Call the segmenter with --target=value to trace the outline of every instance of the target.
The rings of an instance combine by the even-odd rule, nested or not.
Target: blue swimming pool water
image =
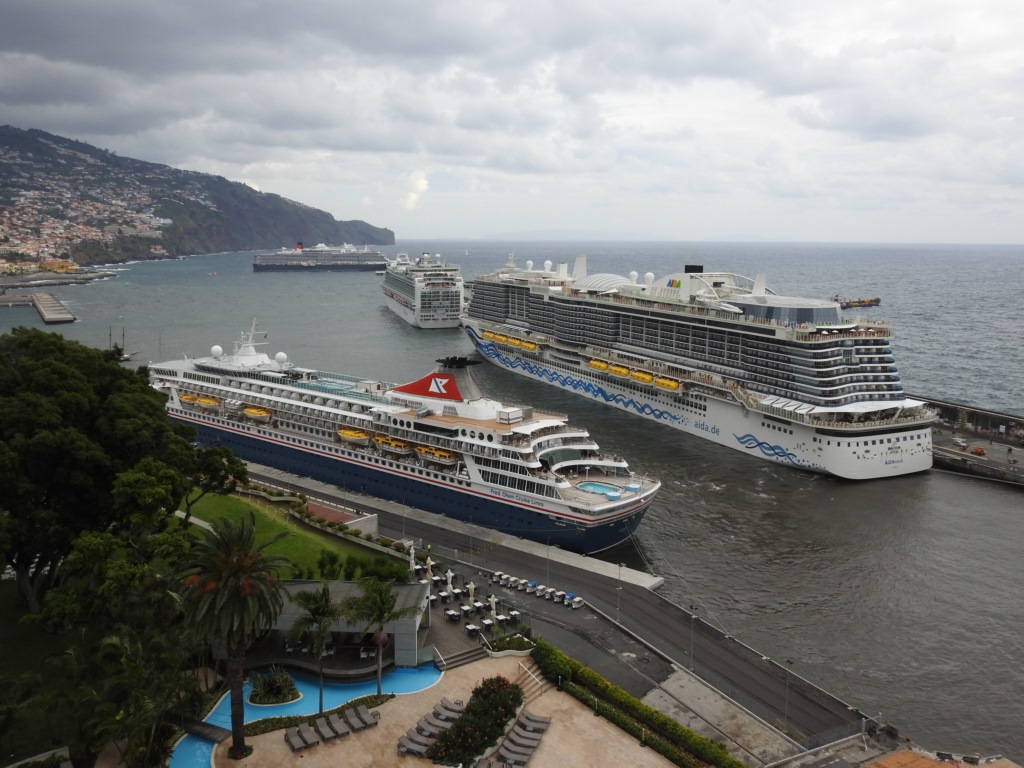
[[[260,706],[245,703],[245,722],[250,722],[270,717],[312,714],[318,711],[319,685],[316,678],[292,673],[301,698],[287,704]],[[439,680],[441,672],[430,663],[417,668],[400,668],[385,674],[382,680],[382,688],[386,693],[402,694],[420,691],[430,687]],[[170,768],[210,768],[214,743],[188,734],[176,746],[170,760]],[[358,683],[342,683],[324,682],[324,711],[329,710],[353,699],[376,693],[376,679]],[[230,730],[230,697],[225,695],[204,720]],[[245,684],[245,696],[249,694],[250,684]]]
[[[603,494],[617,492],[620,490],[613,486],[593,481],[587,481],[579,485],[579,488],[592,493]]]

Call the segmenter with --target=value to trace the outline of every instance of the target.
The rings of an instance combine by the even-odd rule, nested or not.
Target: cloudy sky
[[[353,219],[391,228],[401,238],[543,236],[724,240],[1024,243],[1024,3],[1019,0],[639,0],[384,0],[357,3],[343,0],[5,0],[0,5],[0,123],[41,129],[145,160],[221,175]]]

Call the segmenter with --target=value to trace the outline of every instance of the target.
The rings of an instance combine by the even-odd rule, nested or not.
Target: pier
[[[75,322],[77,318],[67,307],[63,302],[54,295],[49,293],[33,293],[29,294],[6,294],[0,295],[0,306],[17,307],[34,307],[45,324],[58,324]]]

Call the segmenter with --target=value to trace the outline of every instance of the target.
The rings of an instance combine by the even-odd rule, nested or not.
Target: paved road
[[[585,596],[587,602],[613,620],[618,617],[621,628],[612,621],[595,621],[592,611],[574,611],[522,592],[495,587],[498,597],[512,602],[534,615],[540,624],[561,628],[566,640],[575,636],[574,653],[589,666],[625,645],[624,633],[632,633],[651,649],[648,661],[632,664],[635,675],[623,674],[622,686],[628,690],[643,688],[645,677],[660,684],[676,665],[693,671],[768,723],[787,731],[799,741],[815,741],[815,736],[846,728],[856,732],[862,719],[859,712],[792,673],[788,666],[773,662],[631,579],[635,572],[608,563],[435,516],[388,502],[355,495],[271,470],[265,473],[250,467],[251,479],[299,491],[378,515],[380,534],[430,544],[436,560],[440,554],[457,551],[462,571],[487,594],[486,573],[501,571]]]

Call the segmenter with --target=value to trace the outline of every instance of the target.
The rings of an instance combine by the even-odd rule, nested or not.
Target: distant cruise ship
[[[388,263],[381,252],[364,247],[358,248],[348,243],[338,247],[320,243],[307,249],[300,241],[292,248],[283,248],[273,252],[256,254],[253,259],[253,272],[306,271],[376,271],[385,267]]]
[[[439,255],[433,256],[426,252],[415,262],[411,261],[407,254],[399,253],[395,260],[389,263],[384,273],[381,287],[387,306],[400,317],[413,326],[426,329],[458,327],[465,300],[464,281],[461,275],[459,266],[444,263]]]
[[[657,480],[634,474],[622,458],[602,451],[585,430],[569,425],[564,416],[490,400],[481,393],[468,367],[478,362],[459,358],[440,359],[437,371],[402,385],[294,366],[281,351],[272,358],[257,349],[266,343],[254,324],[235,344],[232,354],[213,346],[210,356],[150,365],[151,384],[166,395],[170,418],[196,427],[200,441],[227,446],[240,458],[525,538],[583,553],[599,552],[627,540],[634,533],[661,486]]]
[[[763,277],[755,279],[691,266],[665,277],[586,273],[586,257],[579,257],[570,275],[567,265],[517,268],[513,260],[494,273],[476,277],[464,324],[467,334],[484,358],[506,369],[613,406],[768,461],[849,479],[881,478],[927,470],[932,462],[931,427],[937,414],[924,403],[906,396],[892,357],[892,329],[885,322],[843,318],[838,302],[778,295],[766,287]]]

